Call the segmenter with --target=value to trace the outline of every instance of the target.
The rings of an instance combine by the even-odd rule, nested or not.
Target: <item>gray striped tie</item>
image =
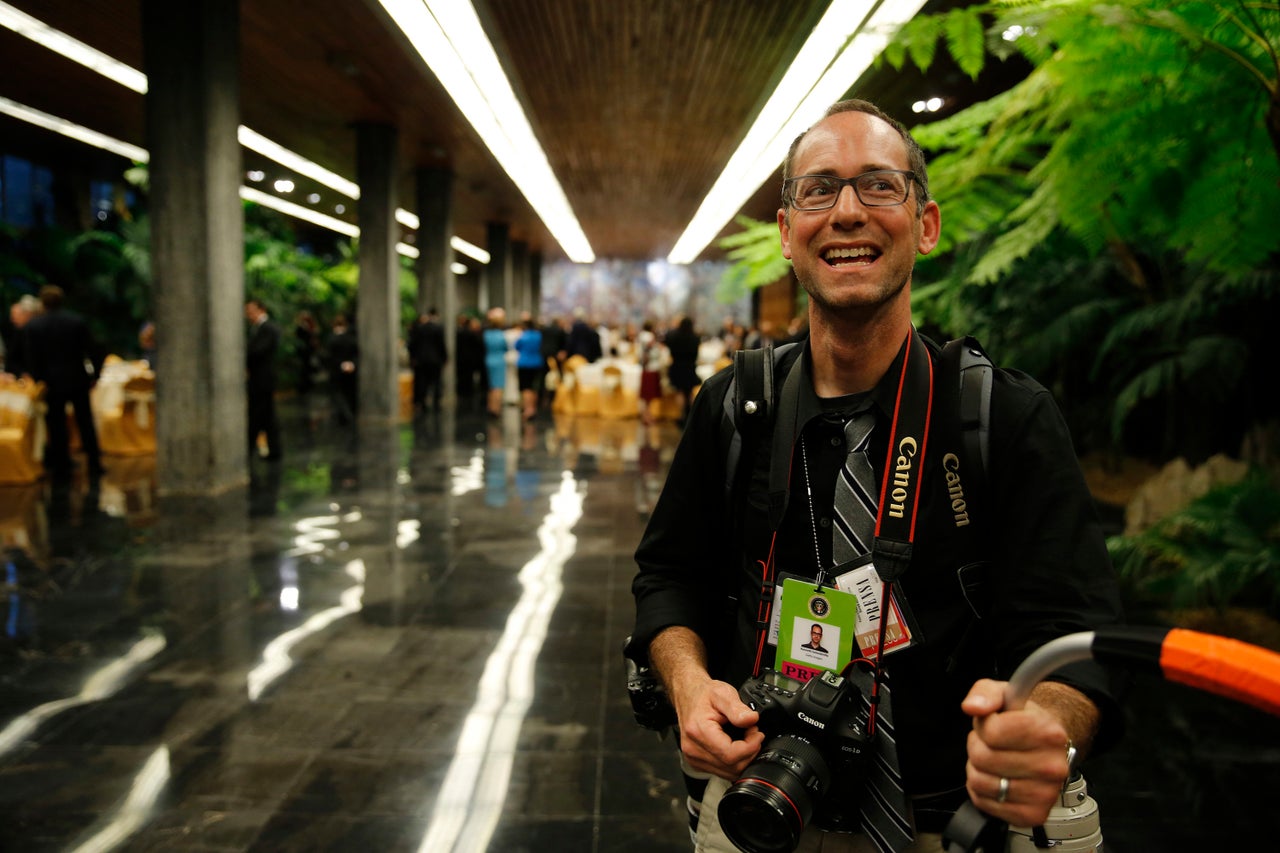
[[[874,540],[878,498],[875,489],[875,477],[868,453],[870,438],[876,422],[874,411],[869,408],[854,415],[844,426],[847,451],[846,463],[838,475],[834,495],[832,553],[834,564],[839,565],[871,552]],[[910,804],[901,779],[888,683],[882,682],[877,712],[873,756],[866,770],[865,789],[860,805],[861,827],[882,853],[893,853],[905,849],[913,840]],[[864,702],[869,706],[869,697],[863,696]],[[889,679],[886,672],[881,679]]]
[[[874,738],[874,754],[866,771],[865,788],[860,807],[861,827],[882,853],[894,853],[905,849],[913,840],[910,802],[905,791],[899,769],[896,739],[888,683],[882,682],[876,720],[876,730]],[[887,681],[888,677],[886,672],[881,677]],[[864,703],[870,704],[865,696]]]
[[[847,451],[846,463],[837,478],[834,496],[834,518],[832,542],[832,557],[835,565],[840,565],[871,551],[875,532],[877,501],[874,473],[867,452],[876,419],[873,410],[868,409],[854,415],[844,426]]]

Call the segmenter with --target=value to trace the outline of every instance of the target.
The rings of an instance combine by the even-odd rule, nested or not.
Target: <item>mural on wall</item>
[[[547,264],[541,271],[541,313],[549,317],[568,317],[580,306],[595,322],[615,327],[638,326],[650,319],[665,327],[677,316],[690,315],[696,327],[705,332],[716,331],[727,316],[746,324],[751,318],[750,298],[746,297],[727,305],[715,300],[716,287],[727,269],[727,262],[701,262],[689,265],[675,265],[662,261],[599,260],[591,264],[576,264],[564,261]]]

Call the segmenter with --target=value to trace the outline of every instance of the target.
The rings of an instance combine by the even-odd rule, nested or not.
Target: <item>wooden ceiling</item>
[[[639,259],[665,258],[798,49],[830,4],[821,0],[476,0],[477,11],[597,257]],[[339,174],[355,180],[355,123],[384,122],[398,127],[401,152],[400,206],[414,210],[414,167],[445,165],[454,171],[454,233],[483,247],[487,221],[508,221],[512,236],[552,261],[565,255],[422,61],[412,53],[374,0],[241,0],[241,107],[243,124]],[[6,30],[0,30],[0,95],[144,147],[144,97]],[[8,0],[12,5],[135,68],[143,69],[139,0]],[[978,97],[978,88],[944,63],[926,78],[914,72],[878,71],[865,77],[857,92],[907,120],[909,102],[945,89],[957,107]],[[5,117],[0,120],[0,152],[77,158],[98,165],[103,158]],[[758,190],[743,212],[768,219],[776,208],[776,180]],[[315,188],[327,213],[344,198],[301,179],[294,201]],[[245,151],[245,164],[279,176],[284,169]]]

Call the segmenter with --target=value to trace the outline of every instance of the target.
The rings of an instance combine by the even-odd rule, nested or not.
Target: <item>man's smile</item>
[[[860,247],[846,247],[827,249],[820,254],[822,258],[829,266],[838,267],[856,265],[868,265],[875,262],[880,256],[880,252],[872,247],[862,246]]]

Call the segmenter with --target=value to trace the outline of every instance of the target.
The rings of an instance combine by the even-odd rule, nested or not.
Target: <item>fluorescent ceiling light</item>
[[[0,2],[0,25],[97,72],[141,94],[147,92],[147,80],[143,73],[85,44],[4,2]]]
[[[20,119],[92,146],[118,154],[137,162],[147,163],[150,155],[147,150],[18,103],[0,96],[0,113]],[[360,230],[358,226],[251,187],[242,186],[238,189],[240,197],[285,214],[354,238],[359,236]],[[411,258],[418,258],[418,249],[403,243],[397,243],[397,251]]]
[[[0,25],[141,94],[147,92],[147,78],[143,73],[83,43],[0,0]],[[238,129],[238,140],[243,146],[352,199],[359,199],[360,190],[357,184],[301,156],[242,124]],[[148,162],[146,150],[0,97],[0,103],[9,107],[0,110],[21,119],[140,162]],[[486,264],[489,260],[488,253],[454,236],[452,240],[456,250]],[[416,230],[419,218],[405,210],[397,210],[396,219]],[[469,248],[458,248],[458,242]],[[347,233],[342,229],[334,228],[341,233]]]
[[[501,67],[471,3],[460,0],[379,0],[380,4],[416,50],[572,261],[587,264],[596,258]]]
[[[146,149],[127,143],[72,122],[43,112],[0,96],[0,112],[84,143],[100,149],[106,150],[137,162],[148,162],[149,155]]]
[[[353,199],[359,199],[360,190],[357,184],[297,154],[247,127],[241,125],[238,129],[238,139],[243,146],[291,169]]]
[[[484,264],[490,263],[490,253],[483,249],[456,236],[451,238],[451,247],[456,251]]]
[[[277,211],[345,235],[354,238],[359,236],[360,230],[357,225],[327,215],[306,207],[269,194],[251,187],[241,186],[239,190],[239,197]]]
[[[880,53],[898,27],[911,19],[924,4],[924,0],[886,0],[876,8],[875,0],[834,0],[798,54],[667,258],[670,263],[691,264],[749,198],[769,178],[784,158],[792,140],[820,118],[827,107],[844,96]]]

